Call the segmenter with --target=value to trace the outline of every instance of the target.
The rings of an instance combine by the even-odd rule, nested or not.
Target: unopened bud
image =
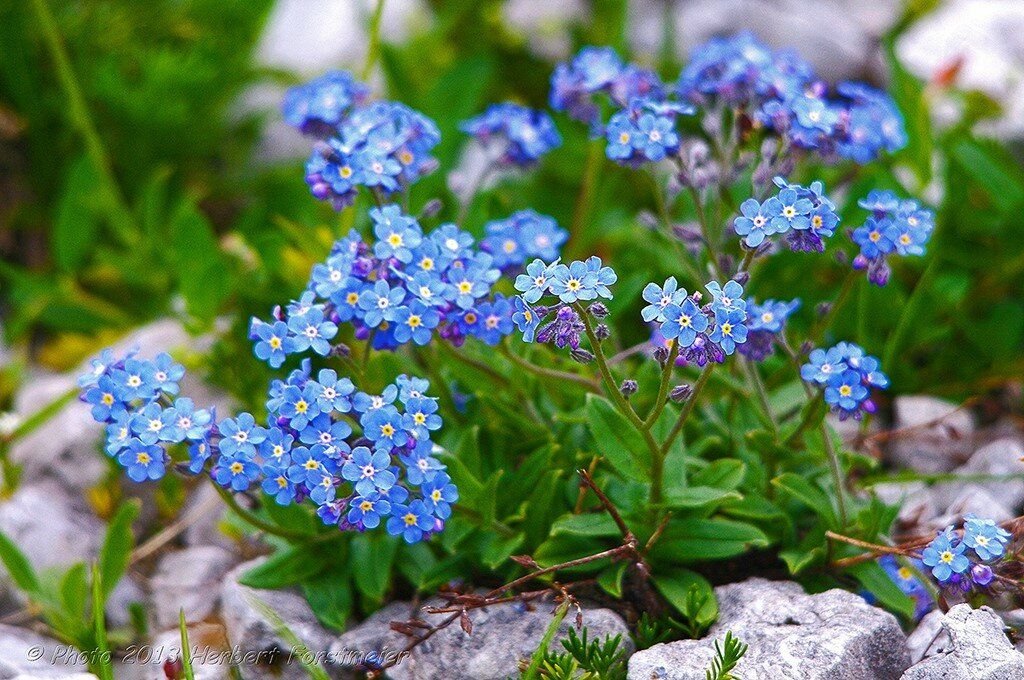
[[[342,343],[338,343],[332,347],[329,354],[334,357],[349,357],[351,354],[351,350],[346,344]]]
[[[588,309],[589,313],[596,319],[604,319],[609,315],[609,311],[606,305],[600,302],[593,302]]]
[[[653,355],[655,359],[659,364],[664,365],[668,359],[670,351],[667,347],[659,346],[654,351]]]
[[[620,393],[625,396],[628,397],[634,394],[638,391],[638,384],[636,380],[630,379],[626,379],[621,384],[619,388]]]
[[[658,219],[652,212],[645,210],[638,213],[637,217],[640,224],[649,229],[655,230],[658,225]]]
[[[590,352],[581,348],[576,348],[571,350],[570,355],[573,360],[582,364],[586,364],[590,362],[594,359],[594,355]]]
[[[816,306],[815,310],[817,315],[823,317],[829,314],[833,307],[833,302],[821,302]]]
[[[610,328],[605,324],[599,324],[595,329],[595,334],[598,340],[601,341],[605,340],[610,337],[611,333]]]
[[[734,275],[733,280],[740,284],[741,286],[745,286],[749,281],[750,275],[748,271],[741,271]]]
[[[439,198],[435,198],[429,200],[424,206],[420,214],[420,218],[428,218],[436,216],[443,208],[443,203]]]
[[[689,399],[693,392],[693,387],[687,384],[683,384],[674,387],[670,392],[669,396],[671,400],[677,403],[681,403]]]

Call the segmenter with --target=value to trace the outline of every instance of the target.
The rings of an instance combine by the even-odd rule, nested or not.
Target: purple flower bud
[[[621,394],[628,397],[636,393],[638,389],[638,384],[636,380],[630,379],[626,379],[621,384],[619,389]]]
[[[664,365],[668,359],[670,351],[668,347],[662,346],[658,346],[653,353],[654,358],[659,364]]]
[[[596,319],[604,319],[609,315],[609,311],[606,305],[600,302],[596,302],[591,304],[588,308],[589,313]]]
[[[977,564],[972,567],[971,574],[971,580],[976,584],[980,586],[987,586],[994,580],[994,572],[990,566],[983,564]]]
[[[584,364],[590,363],[594,359],[594,355],[590,352],[581,348],[575,348],[571,350],[570,355],[573,360],[579,363]]]
[[[817,315],[823,317],[829,314],[833,307],[833,303],[829,302],[821,302],[815,307],[815,311]]]
[[[429,200],[424,206],[420,214],[420,218],[428,218],[436,216],[443,208],[443,203],[439,198],[435,198]]]
[[[852,265],[853,269],[860,271],[866,269],[869,265],[869,259],[862,254],[858,254],[853,260]]]
[[[597,325],[595,329],[595,335],[599,341],[603,341],[610,337],[611,333],[610,329],[607,325],[602,323]]]
[[[693,390],[692,386],[686,384],[682,384],[672,388],[669,394],[670,399],[674,402],[681,403],[687,400],[692,396]]]
[[[750,276],[749,272],[743,271],[738,273],[732,278],[743,287],[749,282]]]

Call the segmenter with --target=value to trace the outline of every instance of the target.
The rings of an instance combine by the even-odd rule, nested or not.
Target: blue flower
[[[785,323],[793,312],[800,307],[801,301],[797,299],[787,302],[770,299],[761,304],[751,301],[747,308],[747,326],[750,331],[766,331],[772,333],[778,333],[782,331]]]
[[[219,447],[222,454],[230,455],[239,453],[251,456],[255,453],[255,447],[266,439],[266,431],[261,427],[255,425],[255,420],[252,415],[246,412],[242,412],[235,418],[224,418],[218,425],[218,430],[222,437]]]
[[[512,321],[523,335],[523,341],[530,343],[534,341],[537,328],[539,326],[541,319],[533,309],[524,301],[522,296],[518,296],[513,299],[514,311],[512,317]]]
[[[406,264],[411,263],[413,256],[412,249],[418,247],[422,240],[422,233],[419,225],[414,218],[402,214],[401,209],[395,205],[390,205],[379,208],[372,208],[369,212],[370,216],[374,223],[374,233],[378,240],[374,247],[374,255],[381,259],[387,259],[393,257]]]
[[[368,93],[368,88],[363,84],[355,80],[350,73],[343,71],[331,71],[308,82],[290,89],[286,92],[282,105],[282,111],[285,122],[307,134],[318,134],[339,124],[352,107],[360,103]]]
[[[421,303],[433,307],[443,307],[447,302],[445,298],[448,290],[448,285],[442,281],[437,273],[431,272],[418,272],[407,284],[407,288]]]
[[[861,384],[861,374],[853,370],[847,370],[841,373],[833,375],[826,385],[824,393],[826,403],[831,406],[836,407],[850,413],[856,412],[860,405],[868,396],[868,389]]]
[[[397,386],[392,384],[387,386],[383,391],[381,395],[371,395],[361,392],[356,393],[352,401],[354,411],[358,413],[366,413],[370,411],[382,408],[394,402],[398,396],[399,391]]]
[[[286,466],[291,459],[290,454],[295,440],[293,436],[281,428],[275,427],[267,428],[265,440],[259,444],[259,451],[265,461],[269,464],[282,466]]]
[[[363,320],[367,327],[374,328],[378,326],[384,321],[391,322],[395,320],[396,309],[405,297],[405,290],[399,287],[391,288],[387,281],[378,280],[372,288],[363,291],[359,299],[359,306],[365,313]]]
[[[772,215],[777,214],[775,210],[781,211],[781,207],[776,207],[769,198],[763,205],[755,199],[751,198],[744,201],[740,207],[741,215],[734,220],[734,228],[737,234],[743,237],[744,242],[748,247],[755,248],[763,242],[766,236],[774,232]]]
[[[110,419],[113,411],[124,408],[124,404],[118,400],[115,394],[118,390],[110,376],[101,375],[93,387],[85,391],[84,398],[86,402],[93,405],[91,411],[93,419],[99,422],[104,422]]]
[[[545,261],[558,259],[561,246],[565,243],[569,236],[568,232],[560,227],[554,218],[537,213],[533,210],[519,210],[508,218],[519,228],[520,241],[527,257],[539,258]]]
[[[250,337],[257,341],[253,349],[255,356],[261,360],[266,361],[273,368],[280,368],[288,353],[294,350],[293,342],[288,333],[288,325],[283,321],[276,321],[272,324],[268,324],[254,317],[251,321],[250,330]]]
[[[317,376],[317,380],[311,385],[319,391],[316,397],[317,405],[321,413],[329,413],[334,410],[345,414],[351,410],[351,402],[348,397],[354,392],[354,385],[349,378],[339,378],[333,369],[321,369]]]
[[[809,215],[813,208],[812,202],[807,198],[800,197],[794,189],[786,188],[779,192],[777,197],[778,203],[772,203],[773,212],[771,227],[774,233],[784,233],[791,228],[801,230],[809,228]]]
[[[511,333],[513,328],[512,314],[513,310],[512,303],[500,295],[495,297],[494,302],[482,302],[477,309],[480,319],[480,323],[475,330],[475,334],[485,343],[492,346],[497,345],[503,337]]]
[[[368,412],[361,418],[360,423],[363,428],[365,437],[372,441],[377,449],[391,450],[395,447],[404,445],[408,440],[408,436],[402,425],[402,417],[393,406],[385,406],[385,407]]]
[[[433,479],[439,470],[445,469],[445,465],[433,457],[434,445],[428,440],[422,439],[417,441],[412,451],[400,454],[400,460],[406,467],[406,476],[410,484],[421,485]]]
[[[416,377],[411,377],[401,373],[396,379],[395,383],[399,390],[398,398],[403,404],[407,404],[411,399],[418,399],[425,396],[430,386],[429,381],[425,379]]]
[[[460,128],[483,143],[496,143],[501,146],[499,163],[520,166],[528,166],[537,162],[544,154],[560,145],[561,138],[551,119],[545,112],[510,103],[492,104],[484,113],[463,123]]]
[[[434,528],[434,518],[424,502],[420,500],[414,500],[409,505],[399,504],[392,505],[391,514],[386,526],[388,533],[392,535],[401,535],[407,543],[414,543],[423,539],[425,533]]]
[[[127,446],[118,456],[118,462],[124,467],[129,478],[136,482],[161,479],[165,472],[165,452],[161,447],[151,444],[146,444],[137,439],[132,439]]]
[[[138,399],[148,400],[155,396],[157,387],[154,381],[154,373],[151,363],[132,358],[124,360],[123,368],[111,370],[110,374],[116,390],[115,396],[119,401],[130,402]]]
[[[328,471],[328,463],[330,463],[333,469],[334,463],[328,456],[326,448],[318,443],[309,447],[297,446],[291,450],[290,461],[287,470],[287,477],[296,484],[301,484],[310,489],[320,482],[323,472]]]
[[[562,265],[555,263],[548,265],[538,258],[526,266],[526,273],[518,275],[514,283],[516,290],[523,293],[522,297],[525,302],[532,304],[537,302],[542,296],[548,292],[555,268]]]
[[[329,415],[323,413],[312,420],[299,432],[299,440],[308,445],[319,444],[325,447],[325,454],[336,457],[349,451],[349,445],[344,441],[352,432],[351,426],[343,420],[332,421]]]
[[[330,321],[325,319],[324,310],[320,305],[311,307],[306,313],[289,317],[288,327],[292,334],[292,346],[294,351],[300,352],[310,348],[319,355],[326,356],[331,351],[328,341],[336,335],[338,329],[337,325]]]
[[[743,288],[739,283],[734,280],[729,280],[724,287],[714,281],[707,283],[705,287],[713,295],[713,307],[717,309],[722,309],[730,311],[735,310],[745,310],[746,306],[746,302],[742,299],[743,292]]]
[[[248,489],[251,484],[259,478],[260,468],[254,461],[250,452],[241,448],[231,453],[225,454],[222,449],[222,455],[216,463],[213,470],[213,476],[216,482],[223,487],[231,489],[236,492]]]
[[[641,316],[645,322],[660,321],[665,321],[664,311],[671,304],[679,305],[687,295],[686,289],[678,289],[678,283],[675,277],[669,277],[662,286],[649,282],[642,291],[642,299],[650,304],[641,309]]]
[[[714,308],[715,322],[715,327],[708,339],[720,346],[727,356],[733,354],[736,345],[746,342],[747,336],[747,328],[744,324],[746,316],[745,310],[725,306],[724,305]]]
[[[980,560],[985,561],[1000,557],[1005,553],[1005,547],[1011,538],[1011,534],[997,525],[993,520],[978,518],[968,514],[964,519],[964,532],[963,541],[965,545],[973,549]]]
[[[101,352],[100,356],[90,360],[90,370],[78,377],[77,384],[83,388],[95,385],[101,377],[108,374],[110,370],[117,362],[114,356],[112,348],[106,348]]]
[[[185,370],[183,366],[174,362],[171,356],[166,353],[159,353],[150,365],[148,379],[155,388],[167,394],[176,395],[179,391],[178,381],[184,376]]]
[[[610,300],[613,296],[609,287],[617,281],[617,274],[611,267],[603,266],[601,258],[596,256],[592,256],[587,259],[586,264],[588,270],[596,276],[596,280],[595,291],[599,296]]]
[[[326,263],[319,263],[313,267],[310,282],[310,287],[320,298],[329,298],[344,287],[352,270],[352,259],[349,253],[334,253],[327,259]]]
[[[596,272],[590,270],[585,262],[575,261],[569,265],[559,264],[555,265],[549,285],[550,292],[558,297],[562,302],[571,303],[583,300],[589,300],[597,297],[598,276]]]
[[[641,133],[637,128],[626,112],[618,112],[611,117],[606,132],[606,155],[611,159],[617,161],[626,161],[632,158],[640,139]]]
[[[932,575],[941,583],[946,583],[955,574],[962,574],[968,570],[970,563],[967,557],[963,554],[967,546],[962,541],[956,541],[951,526],[935,538],[924,550],[922,554],[922,560],[924,564],[931,568]]]
[[[294,482],[287,476],[287,468],[276,462],[264,464],[261,471],[263,478],[261,489],[269,495],[274,497],[277,504],[282,505],[290,505],[295,498],[296,490]]]
[[[319,400],[320,390],[316,384],[307,384],[303,389],[293,385],[287,385],[282,392],[282,401],[279,411],[280,415],[290,420],[290,426],[296,430],[303,430],[309,421],[320,413]]]
[[[141,410],[134,413],[129,422],[132,433],[144,444],[151,445],[161,441],[175,441],[177,434],[173,425],[174,412],[169,410],[165,411],[157,402],[151,402]]]
[[[375,491],[368,494],[353,497],[349,503],[349,512],[346,520],[360,530],[376,528],[380,523],[382,517],[390,515],[391,509],[391,503]]]
[[[184,439],[195,441],[201,440],[208,435],[212,418],[212,413],[204,409],[195,409],[194,402],[188,398],[180,398],[174,401],[173,407],[166,410],[174,431],[174,439],[169,441],[178,441]]]
[[[454,296],[454,301],[461,309],[468,309],[474,306],[477,299],[484,297],[491,290],[487,278],[487,270],[476,266],[448,270],[447,275],[449,290]]]
[[[661,326],[661,333],[667,339],[677,341],[681,347],[689,347],[693,345],[699,333],[706,331],[709,325],[709,319],[704,313],[683,290],[682,294],[684,298],[682,304],[670,303],[663,312],[664,321]]]
[[[424,504],[437,518],[446,519],[451,515],[451,504],[458,500],[458,491],[455,485],[451,483],[450,477],[445,472],[437,472],[432,479],[424,483],[421,488]]]
[[[128,412],[121,412],[113,416],[113,421],[109,423],[106,429],[106,437],[105,450],[108,455],[116,457],[129,443],[132,438],[129,424],[131,416]]]
[[[838,348],[826,350],[818,348],[811,351],[809,358],[809,362],[801,367],[801,376],[804,381],[825,385],[836,375],[845,371],[847,367],[842,351]]]
[[[383,491],[389,489],[395,484],[396,480],[394,473],[390,469],[391,457],[388,451],[379,449],[372,452],[366,447],[355,447],[350,458],[342,467],[341,474],[343,478],[354,483],[356,493],[365,496],[370,494],[377,490]]]
[[[310,490],[310,499],[318,505],[323,505],[332,502],[336,496],[336,488],[338,482],[333,474],[322,469],[317,472],[315,481],[310,480],[307,485]]]
[[[408,306],[399,307],[395,313],[394,337],[398,342],[403,343],[407,342],[411,339],[416,345],[425,345],[429,343],[432,335],[432,329],[437,327],[441,319],[439,312],[434,308],[425,306],[422,302],[415,300]]]
[[[891,237],[896,235],[892,228],[892,222],[886,218],[879,220],[868,218],[864,225],[856,229],[852,234],[853,241],[861,247],[861,254],[870,259],[881,257],[895,251],[895,245]]]
[[[429,433],[440,428],[442,424],[441,417],[436,413],[438,406],[435,400],[430,398],[421,397],[410,399],[405,406],[405,413],[402,420],[403,427],[417,439],[424,439],[429,437]]]

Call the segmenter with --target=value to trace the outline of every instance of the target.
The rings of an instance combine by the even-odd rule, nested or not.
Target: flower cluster
[[[912,199],[901,199],[889,191],[873,191],[857,204],[872,213],[865,223],[852,232],[851,238],[860,248],[860,252],[853,260],[854,269],[867,270],[869,280],[876,285],[885,286],[891,273],[886,259],[894,253],[901,256],[922,256],[934,227],[934,214]]]
[[[993,565],[1003,557],[1011,534],[1000,527],[991,519],[981,519],[968,514],[964,519],[962,537],[950,526],[941,532],[922,552],[922,563],[930,568],[932,576],[942,585],[958,588],[963,591],[970,590],[974,586],[987,587],[994,579]]]
[[[584,47],[571,61],[559,64],[552,75],[549,102],[553,110],[566,112],[573,118],[590,124],[593,136],[601,134],[601,111],[598,95],[605,95],[615,106],[624,107],[636,98],[651,97],[660,98],[664,88],[658,76],[652,71],[624,62],[611,47]]]
[[[185,443],[188,457],[176,466],[181,473],[208,473],[217,484],[235,493],[259,486],[281,506],[312,499],[324,523],[358,531],[375,528],[386,518],[386,531],[413,543],[441,530],[459,493],[435,455],[430,433],[442,427],[435,400],[427,396],[428,381],[402,375],[379,396],[356,392],[352,382],[325,368],[313,379],[308,361],[285,380],[272,383],[267,404],[270,415],[267,427],[260,426],[249,412],[215,422],[214,410],[197,409],[189,398],[176,398],[184,369],[164,353],[149,361],[137,358],[133,352],[117,360],[108,349],[93,364],[93,370],[80,379],[83,400],[91,404],[93,418],[107,425],[106,450],[135,482],[160,479],[175,460],[169,447]]]
[[[202,456],[214,415],[212,410],[197,409],[190,398],[174,398],[179,392],[179,382],[184,375],[184,368],[164,352],[150,360],[140,359],[134,350],[117,359],[109,349],[92,361],[92,371],[80,377],[81,399],[92,406],[91,413],[96,421],[106,424],[106,453],[124,467],[129,478],[137,482],[161,479],[171,459],[167,451],[167,446],[188,442],[191,456]]]
[[[402,104],[385,100],[364,104],[368,89],[345,72],[334,72],[291,90],[286,96],[283,108],[285,120],[318,140],[306,165],[306,180],[314,197],[331,202],[336,211],[352,204],[361,185],[384,195],[393,194],[435,169],[438,162],[429,154],[440,140],[440,133],[432,120]]]
[[[508,268],[522,262],[529,253],[556,254],[566,235],[552,221],[531,211],[516,214],[504,224],[490,228],[483,245],[492,252],[475,248],[473,236],[449,224],[424,235],[416,219],[403,214],[398,206],[390,205],[370,210],[376,241],[370,246],[355,231],[336,243],[326,261],[315,266],[304,295],[285,310],[276,309],[274,320],[269,323],[253,318],[250,329],[256,356],[278,368],[288,354],[311,350],[325,356],[332,350],[328,341],[337,333],[339,324],[353,324],[356,339],[370,339],[375,349],[393,349],[410,341],[420,346],[429,343],[435,332],[458,346],[470,335],[493,345],[512,332],[512,302],[498,293],[492,294],[492,286],[500,276],[499,266]]]
[[[309,497],[318,507],[317,514],[327,524],[360,531],[375,528],[384,520],[387,532],[413,543],[441,530],[459,493],[435,455],[430,434],[442,426],[436,401],[425,394],[430,385],[426,380],[401,376],[378,395],[356,392],[352,381],[324,368],[313,378],[307,362],[302,368],[291,373],[286,380],[272,382],[267,403],[271,426],[258,432],[259,450],[249,447],[241,454],[226,452],[221,441],[222,461],[213,468],[216,481],[237,490],[262,477],[262,489],[283,506]],[[249,422],[226,429],[221,425],[222,435],[227,438],[233,430],[249,426]],[[252,442],[255,429],[250,428],[245,440]],[[361,434],[353,435],[353,426],[357,426]]]
[[[730,279],[723,288],[718,282],[709,282],[705,287],[712,296],[711,302],[701,305],[703,297],[699,290],[689,295],[685,289],[678,288],[676,278],[670,277],[661,286],[650,282],[643,290],[642,297],[649,304],[641,310],[642,319],[660,324],[657,330],[660,337],[679,346],[679,355],[685,362],[704,366],[710,361],[721,363],[748,340],[747,303],[742,297],[744,288],[737,282]]]
[[[884,93],[859,83],[839,83],[831,94],[827,85],[817,79],[810,65],[793,52],[772,50],[748,32],[725,38],[716,38],[695,48],[678,81],[678,90],[681,97],[696,104],[709,107],[721,104],[742,109],[754,120],[786,138],[794,146],[815,150],[826,158],[841,157],[865,164],[884,151],[893,152],[905,146],[907,139],[902,118],[892,100]]]
[[[839,220],[834,204],[826,197],[823,183],[815,181],[808,187],[787,183],[783,177],[776,177],[774,181],[780,189],[777,194],[762,202],[752,198],[745,200],[740,207],[740,215],[733,222],[734,229],[748,248],[758,248],[769,236],[786,234],[786,243],[793,251],[824,252],[823,238],[832,236]]]
[[[811,351],[808,362],[801,367],[801,376],[803,380],[823,388],[825,401],[842,420],[851,417],[859,420],[864,413],[872,413],[876,410],[869,391],[873,388],[886,388],[889,383],[888,377],[879,370],[879,360],[866,354],[862,348],[852,343],[841,342],[827,350],[818,348]]]
[[[784,331],[786,320],[801,306],[801,301],[797,298],[788,302],[769,299],[760,305],[751,300],[747,307],[747,338],[746,342],[738,346],[738,351],[748,358],[754,361],[762,361],[773,353],[776,340]]]
[[[606,155],[617,163],[628,166],[637,166],[647,162],[658,162],[678,151],[680,138],[675,129],[677,115],[692,114],[695,110],[689,105],[651,98],[635,98],[626,106],[612,115],[606,129]]]
[[[884,555],[878,559],[878,563],[889,577],[903,593],[913,600],[915,607],[914,619],[919,620],[933,608],[935,604],[931,594],[916,574],[924,570],[924,564],[919,559],[907,557],[905,564],[898,560],[892,555]]]
[[[515,312],[511,318],[523,335],[523,340],[527,342],[553,343],[558,348],[570,347],[581,360],[588,355],[579,353],[581,334],[585,332],[586,325],[580,315],[583,303],[601,298],[613,299],[609,286],[617,282],[617,274],[609,267],[603,266],[600,258],[593,256],[585,261],[574,261],[567,265],[557,261],[547,264],[538,258],[528,265],[525,272],[517,277],[514,286],[522,294],[513,299]],[[607,316],[607,308],[599,301],[582,311],[599,320]],[[545,296],[557,298],[557,302],[543,306],[533,306]],[[607,336],[608,328],[600,324],[596,332],[599,340]],[[550,316],[551,320],[543,323]]]
[[[555,260],[559,257],[560,249],[568,238],[568,232],[560,227],[553,218],[538,213],[530,209],[525,209],[514,213],[504,220],[491,221],[485,225],[485,235],[480,244],[481,249],[492,255],[495,266],[503,270],[522,267],[528,258],[537,258],[547,261]]]
[[[464,122],[459,128],[477,139],[483,145],[497,149],[489,155],[495,156],[497,164],[527,167],[534,164],[545,154],[561,144],[561,137],[547,113],[511,103],[493,104],[482,114]]]
[[[342,71],[332,71],[304,84],[289,89],[285,95],[282,105],[282,111],[285,122],[308,135],[325,139],[331,135],[354,106],[362,105],[368,93],[368,88],[363,84],[355,80],[350,73]]]

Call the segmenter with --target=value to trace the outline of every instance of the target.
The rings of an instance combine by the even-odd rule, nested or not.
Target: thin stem
[[[570,226],[570,243],[580,243],[580,237],[585,223],[589,216],[601,170],[604,150],[603,139],[596,139],[589,141],[583,174],[583,180],[578,193]]]
[[[715,362],[709,362],[703,370],[694,386],[693,391],[689,399],[685,403],[681,412],[668,436],[662,445],[661,450],[662,456],[665,456],[676,438],[681,432],[686,421],[693,409],[698,397],[708,380],[715,366]]]
[[[100,137],[93,122],[84,96],[64,45],[56,22],[46,0],[33,0],[33,5],[49,53],[54,62],[58,78],[67,100],[67,110],[70,121],[82,136],[87,154],[99,176],[100,191],[106,200],[110,214],[110,224],[119,240],[125,245],[134,243],[138,236],[133,217],[121,192],[113,173],[111,164]]]
[[[246,522],[266,533],[295,541],[306,543],[315,540],[315,536],[292,531],[267,522],[243,507],[238,503],[233,494],[216,483],[212,483],[213,487],[229,507]]]
[[[896,354],[900,350],[904,337],[908,331],[912,320],[917,316],[917,310],[924,298],[925,291],[931,288],[930,283],[932,278],[938,273],[939,267],[937,254],[933,253],[932,258],[916,285],[906,303],[902,308],[900,316],[896,326],[886,343],[884,350],[882,367],[889,367],[890,371],[896,364]]]
[[[838,311],[845,303],[851,292],[858,275],[856,271],[851,269],[844,280],[840,290],[833,305],[826,314],[822,316],[810,332],[809,337],[815,343],[819,342],[826,329],[829,328]]]
[[[775,418],[772,412],[765,386],[754,364],[745,358],[741,358],[740,363],[742,364],[757,400],[758,405],[762,414],[762,421],[766,423],[777,441],[778,438],[778,429]]]
[[[565,381],[574,383],[593,393],[600,393],[600,386],[592,380],[581,375],[549,368],[537,365],[511,351],[506,345],[499,345],[499,350],[508,360],[527,371],[543,378],[559,381]]]
[[[919,555],[911,550],[904,548],[875,544],[850,537],[828,530],[825,533],[826,538],[844,543],[870,551],[876,555],[885,554],[897,555],[909,557],[919,557]]]
[[[657,397],[647,417],[643,423],[645,429],[650,430],[653,426],[661,414],[667,402],[668,391],[671,380],[672,369],[679,354],[679,344],[673,341],[671,351],[662,369],[662,374]]]
[[[841,463],[832,441],[828,428],[827,422],[822,418],[819,428],[830,465],[837,496],[837,503],[840,522],[843,527],[847,527],[846,495],[845,480]]]
[[[483,362],[465,356],[462,352],[458,352],[446,342],[435,343],[442,348],[442,351],[450,357],[460,362],[489,377],[493,381],[501,385],[507,386],[512,383],[507,377]]]
[[[711,269],[717,279],[721,279],[722,275],[718,267],[718,257],[717,250],[712,241],[712,235],[710,231],[710,226],[700,193],[696,188],[690,186],[690,194],[695,205],[696,214],[702,231],[704,242],[708,252]]]
[[[380,30],[385,0],[377,0],[373,14],[371,15],[368,30],[368,43],[366,59],[361,76],[362,80],[366,80],[372,75],[373,69],[379,58],[381,42],[380,37]]]
[[[679,260],[696,285],[702,285],[705,281],[698,268],[692,261],[689,253],[676,237],[673,231],[672,222],[666,201],[656,177],[652,173],[651,177],[655,202],[659,218],[666,237],[676,248],[679,253]]]

